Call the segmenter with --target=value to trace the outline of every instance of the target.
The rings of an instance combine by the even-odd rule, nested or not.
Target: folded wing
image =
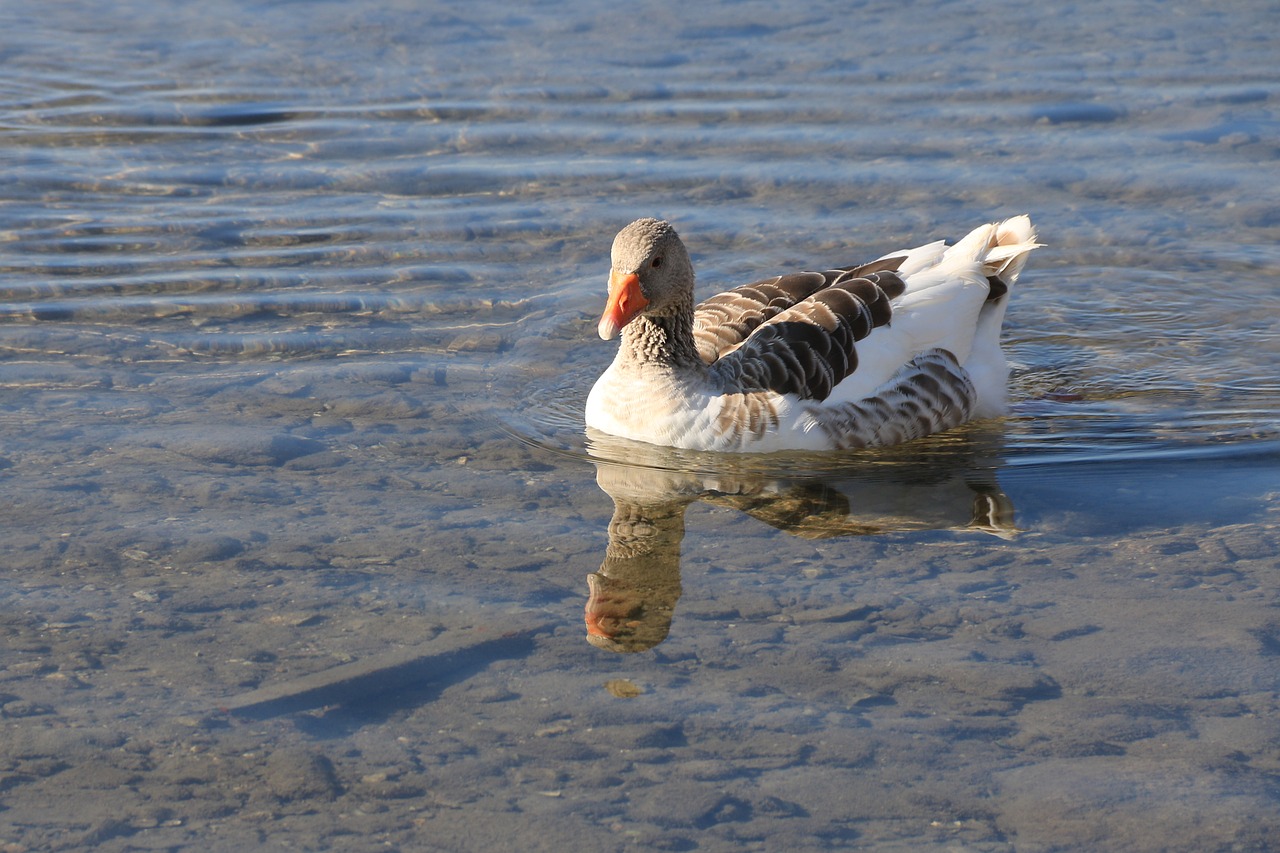
[[[823,290],[875,272],[895,272],[906,256],[892,256],[862,265],[821,272],[797,272],[751,283],[718,294],[695,306],[694,335],[699,354],[704,363],[711,364],[743,343],[757,327]]]
[[[740,393],[768,391],[815,401],[825,400],[835,387],[857,367],[856,342],[868,336],[875,328],[889,324],[892,314],[891,300],[902,294],[906,285],[896,273],[884,270],[872,271],[863,268],[801,275],[822,276],[826,284],[811,295],[779,310],[771,303],[757,302],[757,309],[744,308],[739,314],[755,328],[742,342],[722,353],[711,369],[719,375],[724,387]],[[754,318],[768,314],[762,322]]]

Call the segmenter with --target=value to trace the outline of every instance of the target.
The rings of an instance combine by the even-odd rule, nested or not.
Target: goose
[[[1017,281],[1030,251],[1039,246],[1030,218],[1024,215],[977,227],[952,247],[941,241],[891,253],[869,263],[830,270],[791,273],[747,284],[694,304],[695,273],[688,251],[671,222],[642,217],[621,230],[612,244],[607,303],[597,329],[604,341],[622,335],[616,356],[588,393],[584,420],[590,429],[636,441],[697,451],[764,453],[793,450],[839,450],[894,445],[1005,412],[1008,368],[999,340],[1010,288]]]

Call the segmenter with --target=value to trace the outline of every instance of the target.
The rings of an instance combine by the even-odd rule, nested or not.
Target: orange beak
[[[605,340],[611,339],[641,311],[649,304],[641,290],[639,277],[636,273],[622,274],[615,270],[611,270],[609,282],[609,298],[598,328],[599,336]]]
[[[634,619],[643,609],[627,596],[627,591],[609,587],[610,581],[598,573],[592,573],[587,576],[589,591],[589,595],[584,614],[588,636],[613,639],[619,634],[625,634],[641,623]]]
[[[607,602],[599,574],[592,573],[588,575],[589,596],[584,615],[588,635],[605,638],[612,638],[612,632],[602,623],[607,619],[611,619],[616,623],[616,614],[611,613]]]

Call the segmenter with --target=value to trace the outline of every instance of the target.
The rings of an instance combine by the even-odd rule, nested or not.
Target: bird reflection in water
[[[599,570],[588,576],[589,596],[584,613],[589,643],[600,648],[623,653],[646,651],[665,641],[682,591],[680,557],[686,507],[696,501],[737,509],[773,527],[809,540],[926,529],[969,529],[1007,538],[1014,536],[1013,507],[996,482],[998,436],[977,428],[878,452],[860,461],[856,456],[826,475],[784,476],[752,470],[742,457],[693,458],[688,454],[591,433],[591,454],[597,458],[597,483],[614,501],[605,558]],[[714,475],[687,472],[689,468],[708,467],[708,461],[734,468]]]

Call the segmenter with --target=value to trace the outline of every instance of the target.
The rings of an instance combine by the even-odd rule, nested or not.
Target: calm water
[[[270,843],[312,849],[840,849],[1268,849],[1278,803],[1280,387],[1280,83],[1272,3],[1074,5],[1057,12],[1017,3],[841,4],[734,3],[689,13],[670,4],[546,3],[17,3],[0,7],[0,464],[6,525],[0,588],[0,837],[11,849],[237,849]],[[581,405],[614,348],[595,337],[613,233],[642,214],[674,219],[694,254],[702,293],[782,270],[850,264],[1027,211],[1043,239],[1013,299],[1005,334],[1014,372],[1011,417],[884,453],[737,459],[659,451],[583,434]],[[588,644],[583,613],[643,605],[630,655]]]

